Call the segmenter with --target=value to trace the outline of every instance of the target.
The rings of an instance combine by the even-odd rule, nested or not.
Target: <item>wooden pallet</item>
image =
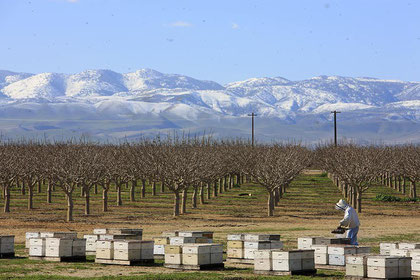
[[[55,262],[86,262],[86,256],[81,256],[63,257],[45,257],[47,256],[42,257],[34,256],[30,256],[29,259],[32,260],[39,260]]]
[[[0,259],[4,259],[13,258],[15,257],[15,253],[3,253],[1,254],[0,255]]]
[[[346,267],[344,266],[328,265],[315,264],[315,268],[317,269],[330,270],[345,271],[346,269]]]
[[[312,275],[316,274],[317,270],[315,269],[311,270],[293,271],[266,271],[254,270],[254,274],[265,275],[287,276],[298,275]]]
[[[228,263],[235,264],[239,264],[254,265],[254,260],[252,259],[248,259],[232,258],[227,258],[225,262]]]
[[[224,268],[224,264],[222,263],[220,264],[216,264],[198,265],[190,265],[168,264],[164,264],[164,267],[173,269],[184,270],[220,270]]]
[[[147,265],[154,264],[154,259],[146,260],[119,260],[111,259],[113,260],[107,259],[100,259],[96,258],[95,261],[95,263],[105,264],[116,265],[135,266],[142,266]]]

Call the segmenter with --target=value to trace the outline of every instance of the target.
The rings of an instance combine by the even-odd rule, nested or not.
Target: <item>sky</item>
[[[226,0],[197,1],[169,0],[165,1],[121,0],[0,0],[0,69],[21,72],[39,73],[46,72],[75,73],[90,69],[109,69],[123,73],[130,72],[143,68],[150,68],[166,73],[184,74],[195,78],[216,81],[222,84],[254,77],[282,77],[293,80],[301,80],[320,75],[335,75],[357,77],[372,77],[420,82],[420,1],[388,0],[319,1],[315,0],[266,1]]]

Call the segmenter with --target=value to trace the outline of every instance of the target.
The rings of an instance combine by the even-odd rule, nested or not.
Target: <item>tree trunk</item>
[[[67,222],[73,221],[73,201],[71,192],[66,194],[67,202]]]
[[[108,189],[103,189],[103,212],[107,212],[108,210]]]
[[[200,200],[200,204],[204,204],[205,203],[204,198],[204,191],[205,193],[204,186],[204,185],[201,181],[200,186],[200,194],[199,192]]]
[[[213,186],[213,197],[217,197],[218,195],[217,181],[214,181]]]
[[[416,183],[416,181],[412,181],[411,184],[411,197],[413,198],[417,198]]]
[[[276,189],[275,187],[274,194],[274,205],[277,206],[279,205],[280,197],[280,190],[278,186]]]
[[[219,178],[218,182],[219,188],[219,193],[222,194],[223,192],[223,183],[224,185],[223,180],[222,178]]]
[[[207,199],[210,200],[211,198],[211,183],[207,183]]]
[[[135,200],[135,190],[137,183],[137,181],[136,180],[132,180],[131,184],[130,193],[130,201],[134,202]]]
[[[142,179],[142,185],[141,194],[141,198],[145,198],[146,196],[146,180],[144,179]]]
[[[362,194],[360,190],[358,191],[357,192],[357,211],[358,213],[362,213]]]
[[[84,194],[85,190],[83,187],[82,188],[80,184],[76,185],[78,186],[78,189],[79,187],[81,191],[80,196],[80,197],[84,197],[85,196],[85,192]]]
[[[194,186],[193,190],[192,199],[192,207],[193,209],[197,208],[197,198],[198,186]]]
[[[117,206],[122,206],[121,190],[121,184],[117,184],[116,189],[117,187]]]
[[[48,180],[47,189],[47,203],[50,203],[48,204],[52,203],[52,185],[51,187],[52,183],[51,180]]]
[[[161,193],[164,193],[165,191],[165,185],[163,181],[161,183]]]
[[[29,191],[28,198],[28,210],[34,209],[33,208],[33,187],[34,187],[30,182],[28,185],[28,193]]]
[[[181,214],[186,214],[186,210],[187,198],[187,189],[184,189],[182,192],[182,199],[181,210]]]
[[[21,192],[22,195],[25,195],[26,193],[25,183],[26,182],[22,181]]]
[[[228,178],[227,174],[224,178],[224,183],[223,187],[225,192],[229,191],[228,190]]]
[[[274,211],[273,196],[273,191],[270,190],[268,193],[269,195],[268,194],[267,208],[268,212],[268,216],[270,216],[270,217],[274,215]]]
[[[176,217],[180,215],[180,196],[178,191],[174,192],[174,209],[173,216]]]
[[[90,189],[88,186],[85,190],[85,215],[89,215],[90,213]]]
[[[153,181],[152,184],[152,196],[156,196],[156,181]]]
[[[3,194],[4,192],[4,211],[5,213],[9,213],[10,211],[10,198],[11,200],[10,193],[10,187],[3,187],[4,189]]]
[[[40,179],[37,183],[38,187],[37,191],[39,192],[37,193],[41,193],[42,191],[42,182]]]
[[[403,177],[402,188],[402,193],[405,194],[406,194],[406,179],[407,178]]]
[[[94,187],[94,193],[95,195],[98,194],[98,186],[95,182]]]

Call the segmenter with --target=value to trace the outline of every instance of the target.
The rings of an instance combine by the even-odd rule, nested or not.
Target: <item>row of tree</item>
[[[146,180],[152,185],[152,195],[156,195],[156,187],[158,181],[162,191],[171,191],[174,196],[173,216],[177,216],[186,212],[187,192],[192,189],[192,208],[197,207],[197,202],[204,203],[206,190],[208,199],[230,189],[246,177],[267,190],[267,214],[271,216],[288,186],[302,170],[313,164],[328,172],[350,202],[360,212],[362,208],[362,195],[373,182],[391,177],[403,178],[410,181],[410,194],[416,197],[416,184],[420,177],[420,147],[411,145],[398,147],[359,146],[351,144],[340,145],[336,147],[329,145],[320,146],[312,150],[295,143],[283,144],[261,144],[253,146],[249,142],[240,140],[216,140],[209,138],[187,137],[170,137],[163,139],[158,137],[154,139],[144,139],[134,143],[112,144],[74,143],[4,142],[0,144],[0,182],[3,192],[5,213],[10,211],[11,188],[19,188],[23,193],[28,192],[28,208],[32,210],[34,191],[42,185],[47,185],[47,202],[51,204],[51,194],[55,187],[64,193],[67,203],[67,221],[73,221],[73,195],[76,189],[80,189],[85,199],[85,214],[90,214],[90,195],[92,190],[102,189],[103,211],[108,211],[108,194],[111,188],[115,188],[117,195],[117,206],[122,205],[121,191],[124,186],[130,186],[130,200],[135,201],[135,189],[141,187],[141,197],[145,196]]]

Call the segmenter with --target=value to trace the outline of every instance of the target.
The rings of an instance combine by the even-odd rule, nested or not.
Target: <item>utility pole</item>
[[[254,146],[254,117],[258,115],[254,114],[254,112],[251,113],[253,114],[249,114],[247,115],[252,117],[252,146]]]
[[[337,146],[337,118],[336,120],[337,113],[342,113],[340,112],[335,110],[335,111],[330,112],[334,114],[334,142],[336,148]]]

